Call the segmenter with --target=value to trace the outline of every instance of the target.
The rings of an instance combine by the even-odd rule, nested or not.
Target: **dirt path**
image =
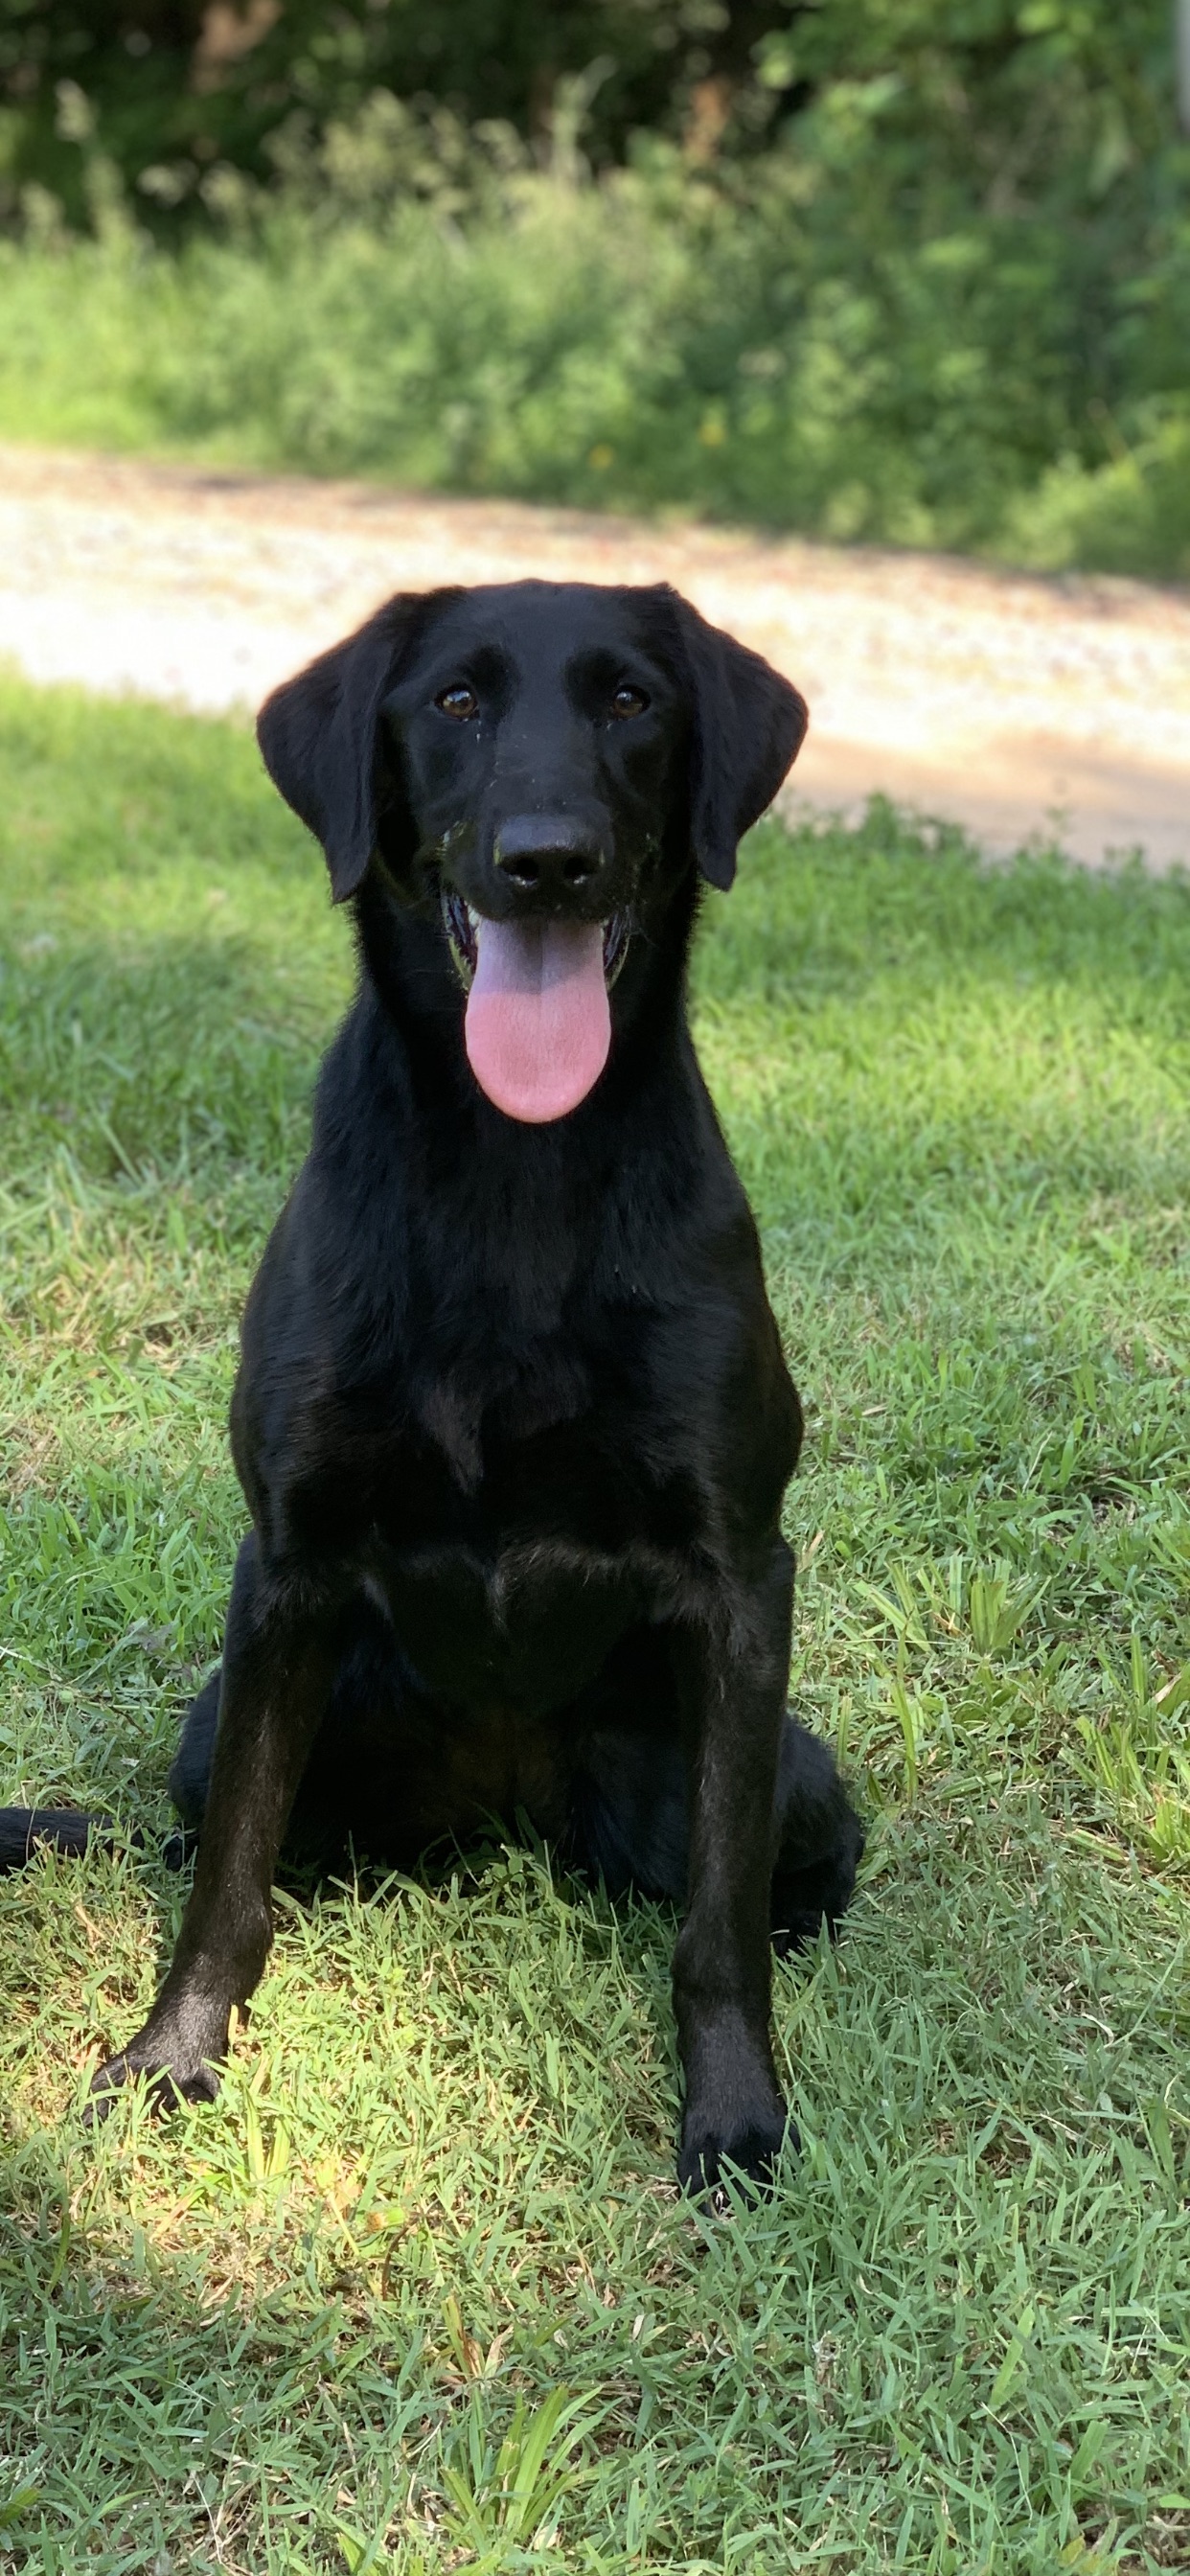
[[[819,806],[855,807],[874,788],[969,824],[989,846],[1003,848],[1045,829],[1093,864],[1111,850],[1141,846],[1151,865],[1190,864],[1190,596],[1110,579],[1037,580],[925,555],[840,550],[731,532],[663,527],[514,504],[402,495],[363,486],[251,477],[0,447],[0,653],[35,678],[145,693],[209,710],[256,704],[267,688],[401,587],[538,575],[606,581],[666,578],[797,679],[811,701],[811,735],[795,774],[797,796]]]

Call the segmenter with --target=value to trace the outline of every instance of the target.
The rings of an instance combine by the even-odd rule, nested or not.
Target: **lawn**
[[[351,985],[349,926],[329,909],[318,855],[266,787],[244,730],[1,684],[0,1405],[8,1486],[2,1572],[0,1796],[103,1804],[145,1843],[1,1881],[0,2559],[30,2570],[313,2576],[313,2570],[832,2571],[832,2576],[1026,2576],[1190,2565],[1190,1675],[1186,1364],[1190,1333],[1190,884],[1081,876],[1042,853],[990,872],[957,834],[922,834],[882,806],[858,830],[758,831],[732,897],[709,900],[695,973],[702,1054],[764,1230],[771,1288],[810,1421],[789,1521],[802,1558],[794,1687],[808,1721],[837,1741],[872,1828],[862,1890],[841,1942],[776,1972],[777,2051],[806,2144],[766,2203],[718,2221],[675,2198],[676,2061],[666,1985],[673,1916],[575,1889],[539,1850],[489,1849],[451,1879],[283,1893],[275,1954],[217,2103],[155,2127],[133,2096],[90,2138],[79,2113],[93,2065],[143,2014],[182,1900],[158,1850],[176,1717],[212,1654],[242,1512],[223,1429],[242,1294],[303,1145],[312,1071]]]

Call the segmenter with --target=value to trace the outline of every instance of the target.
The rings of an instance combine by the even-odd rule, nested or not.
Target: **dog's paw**
[[[750,2200],[770,2187],[783,2149],[800,2147],[799,2132],[778,2095],[773,2102],[757,2106],[751,2113],[718,2122],[688,2112],[684,2121],[678,2163],[679,2187],[688,2194],[711,2197],[717,2206],[726,2206],[726,2185],[732,2181]]]
[[[143,2033],[126,2048],[102,2065],[93,2077],[84,2116],[85,2126],[93,2127],[105,2119],[114,2106],[117,2096],[130,2082],[143,2081],[151,2108],[159,2114],[175,2109],[180,2101],[215,2101],[220,2085],[219,2067],[211,2059],[224,2053],[222,2045],[208,2057],[189,2048],[171,2048]]]

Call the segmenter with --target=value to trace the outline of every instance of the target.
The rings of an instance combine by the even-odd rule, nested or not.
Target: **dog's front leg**
[[[690,1737],[690,1818],[687,1914],[674,1957],[673,1982],[685,2091],[678,2178],[687,2190],[715,2187],[724,2158],[756,2182],[766,2178],[788,2132],[786,2107],[774,2070],[770,2033],[771,1962],[769,1913],[778,1753],[786,1705],[791,1627],[793,1566],[789,1550],[780,1541],[761,1580],[735,1588],[703,1630],[683,1632],[678,1648],[679,1678]]]
[[[150,2076],[157,2100],[213,2098],[218,2088],[218,2064],[225,2055],[231,2008],[244,2003],[261,1976],[272,1937],[271,1885],[284,1827],[332,1684],[334,1603],[305,1587],[271,1581],[262,1571],[253,1538],[239,1552],[227,1622],[218,1726],[194,1882],[169,1970],[148,2020],[126,2049],[100,2069],[93,2082],[94,2110],[102,2113],[112,2092],[137,2073]]]

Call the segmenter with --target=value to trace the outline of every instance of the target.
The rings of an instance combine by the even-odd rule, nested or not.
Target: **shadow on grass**
[[[1008,1790],[957,1815],[905,1810],[889,1823],[886,1890],[839,1946],[777,1981],[777,2032],[807,2144],[771,2200],[717,2225],[677,2202],[669,2180],[674,2087],[654,2041],[671,1925],[658,1912],[573,1901],[529,1852],[504,1848],[455,1889],[394,1881],[384,1902],[354,1886],[282,1909],[277,1954],[218,2103],[155,2125],[132,2098],[98,2139],[38,2134],[38,2062],[22,2044],[0,2223],[0,2329],[6,2444],[18,2485],[41,2491],[14,2523],[30,2565],[152,2566],[158,2549],[191,2566],[285,2571],[352,2563],[338,2534],[378,2541],[380,2566],[449,2565],[459,2492],[490,2496],[489,2451],[560,2387],[591,2410],[562,2517],[562,2565],[639,2566],[642,2516],[661,2565],[723,2566],[727,2542],[826,2546],[875,2571],[906,2527],[927,2567],[944,2496],[963,2568],[980,2537],[1038,2576],[1083,2534],[1136,2542],[1173,2493],[1184,2401],[1184,1942],[1165,1890],[1066,1841],[1030,1792]],[[77,2047],[87,1980],[144,1984],[149,1963],[142,1879],[112,1864],[84,1888],[51,1865],[25,1892],[31,1954],[53,1960],[56,1989],[35,1999],[40,2043]]]

